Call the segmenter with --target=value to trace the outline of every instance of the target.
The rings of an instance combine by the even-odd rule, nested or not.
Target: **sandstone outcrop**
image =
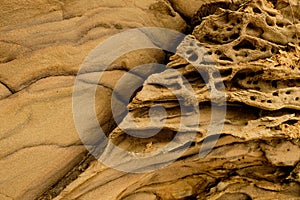
[[[184,31],[185,23],[166,1],[124,1],[120,0],[98,1],[28,1],[17,1],[1,2],[0,33],[0,97],[1,119],[0,144],[1,153],[0,158],[0,199],[34,199],[40,196],[54,185],[75,166],[83,160],[88,153],[82,144],[74,125],[72,111],[72,95],[75,76],[84,59],[92,49],[102,41],[115,34],[134,27],[154,26],[170,28],[179,31]],[[103,79],[97,90],[97,100],[99,121],[105,132],[109,133],[114,125],[111,119],[110,100],[112,89],[120,76],[126,72],[126,67],[149,62],[164,62],[165,54],[161,51],[145,50],[143,59],[136,60],[132,59],[123,66],[122,61],[116,61],[110,72],[105,72],[108,79]],[[136,54],[130,57],[136,57]]]
[[[142,90],[138,92],[128,106],[129,112],[118,127],[110,134],[111,141],[101,158],[106,157],[117,166],[126,163],[134,169],[140,156],[165,148],[166,143],[173,142],[172,153],[181,152],[191,140],[191,145],[178,160],[157,170],[139,175],[122,173],[106,167],[96,162],[62,193],[57,199],[91,199],[95,196],[103,195],[109,199],[256,199],[300,199],[299,170],[300,149],[299,136],[299,62],[300,56],[299,39],[299,26],[297,18],[288,16],[275,6],[283,5],[278,1],[275,5],[271,2],[259,1],[240,2],[222,1],[211,1],[199,6],[199,11],[194,15],[185,13],[185,17],[190,17],[195,27],[191,35],[186,37],[177,48],[177,53],[170,58],[167,69],[163,72],[151,75],[144,83]],[[226,104],[226,115],[222,129],[214,149],[204,158],[198,158],[199,150],[207,139],[214,140],[214,135],[207,135],[213,112],[219,112],[219,116],[224,114],[223,107]],[[190,115],[197,113],[192,111],[183,113],[182,106],[191,103],[188,94],[188,84],[192,87],[199,106],[199,127],[192,123],[185,123]],[[163,153],[143,161],[145,168],[166,163],[170,158]],[[146,135],[151,131],[160,129],[158,122],[164,122],[163,127],[155,137],[138,139],[127,134],[133,132],[137,135]],[[172,1],[177,9],[181,7],[181,13],[185,11],[191,2]],[[130,152],[127,157],[113,148],[113,143]],[[163,106],[167,115],[162,115],[157,105]],[[225,102],[217,96],[218,92],[224,93]],[[110,187],[114,187],[114,192],[108,192]],[[216,104],[213,111],[211,102]],[[206,51],[201,51],[198,47],[203,47]],[[174,73],[175,68],[180,74]],[[197,134],[193,135],[196,127]],[[123,187],[118,185],[124,183]]]
[[[154,199],[209,199],[213,200],[240,199],[300,199],[300,56],[300,17],[299,13],[300,3],[296,0],[262,0],[236,1],[222,0],[188,1],[184,0],[88,1],[45,1],[31,2],[25,1],[7,2],[1,7],[0,30],[0,102],[1,112],[0,199],[112,199]],[[96,107],[98,121],[110,140],[105,148],[97,158],[108,162],[114,167],[109,167],[94,159],[85,149],[74,125],[72,111],[72,95],[74,83],[78,70],[84,59],[97,44],[115,34],[133,27],[157,26],[189,33],[178,46],[176,52],[166,63],[169,53],[160,50],[148,49],[122,56],[104,71],[100,82],[85,82],[84,90],[89,90],[91,85],[97,84]],[[124,104],[121,98],[129,95],[118,81],[133,86],[137,83],[131,80],[144,81],[142,88],[133,95],[129,105]],[[146,63],[164,63],[168,66],[164,71],[157,73],[147,69],[129,73],[134,67]],[[128,108],[128,112],[118,113],[118,119],[113,119],[110,107],[113,91],[117,91],[121,108]],[[97,72],[90,68],[81,75],[83,81],[95,76]],[[117,169],[123,166],[140,173],[128,173]],[[113,145],[119,147],[128,154],[121,154]],[[157,134],[147,138],[154,130]],[[131,133],[142,138],[134,137],[126,133]],[[173,156],[180,155],[175,161]],[[199,152],[204,153],[202,158]]]

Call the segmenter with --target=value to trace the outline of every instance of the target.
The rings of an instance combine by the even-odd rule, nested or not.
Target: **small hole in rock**
[[[216,42],[212,39],[210,39],[214,37],[208,34],[206,34],[203,38],[209,43],[214,43]]]
[[[296,97],[295,100],[298,101],[299,99],[299,97]]]
[[[296,68],[292,65],[290,66],[293,71],[294,69]]]
[[[250,41],[246,40],[242,40],[240,43],[233,47],[234,50],[247,49],[255,50],[256,49],[255,45],[253,45]]]
[[[267,103],[272,103],[272,100],[267,100]]]
[[[238,79],[244,80],[245,78],[246,80],[247,75],[246,77],[246,73],[241,73],[237,75]]]
[[[195,53],[193,54],[189,57],[190,62],[191,61],[196,61],[198,58],[198,54],[197,56]]]
[[[275,48],[271,48],[271,52],[274,53],[277,51]]]
[[[254,100],[255,102],[256,98],[255,96],[251,96],[250,98],[253,102]]]
[[[261,100],[261,103],[265,103],[265,100]]]
[[[264,30],[253,23],[250,22],[247,26],[246,28],[247,34],[248,34],[255,37],[261,37],[261,36],[264,32]]]
[[[284,24],[281,22],[276,22],[276,24],[277,26],[282,28],[283,26],[284,28]]]
[[[280,64],[276,64],[276,65],[273,66],[276,67],[280,66]]]
[[[256,26],[252,23],[250,22],[247,26],[247,28],[251,29],[255,29]]]
[[[252,84],[256,84],[254,85],[258,84],[258,80],[256,80],[252,82],[254,83]]]
[[[277,88],[277,81],[275,80],[271,82],[272,87]]]
[[[215,71],[217,72],[213,72],[212,75],[213,78],[220,78],[221,77],[219,71]]]
[[[292,39],[296,39],[297,37],[295,33],[292,37]]]
[[[228,38],[226,37],[224,38],[223,39],[224,42],[228,41]]]
[[[193,52],[193,50],[189,50],[185,52],[188,54],[192,54]]]
[[[217,55],[221,55],[222,54],[220,50],[216,50],[215,53]]]
[[[260,87],[255,87],[254,89],[258,91],[262,90],[261,89]]]
[[[248,75],[251,77],[255,76],[255,72],[250,72]]]
[[[230,31],[233,29],[229,27],[225,30]]]
[[[251,81],[247,81],[247,84],[251,84],[253,82]]]
[[[213,30],[216,31],[218,30],[218,27],[217,26],[213,26]]]
[[[232,73],[232,68],[230,68],[223,71],[220,71],[220,73],[223,74],[221,75],[225,77],[231,75]]]
[[[275,92],[271,95],[275,96],[279,96],[278,92]]]
[[[287,96],[288,95],[291,94],[291,91],[286,91]]]
[[[226,56],[222,56],[218,59],[222,60],[226,60],[232,62],[234,61],[230,58]]]
[[[238,38],[239,36],[240,35],[236,33],[232,35],[231,34],[230,39],[234,40]]]
[[[290,82],[290,80],[287,84],[288,87],[295,87],[296,85],[296,83],[294,82]]]
[[[238,23],[236,24],[240,24],[241,23],[241,19],[238,18],[236,22]]]
[[[264,47],[260,50],[262,51],[266,51],[267,50],[266,47]]]
[[[219,91],[224,91],[225,89],[224,85],[221,81],[220,83],[215,84],[215,88]]]
[[[256,13],[260,14],[261,13],[262,13],[260,9],[258,8],[253,8],[253,12]]]

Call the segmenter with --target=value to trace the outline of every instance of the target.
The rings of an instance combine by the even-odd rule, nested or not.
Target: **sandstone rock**
[[[164,27],[179,31],[184,31],[186,24],[167,1],[160,0],[146,1],[124,1],[120,0],[106,1],[42,1],[19,1],[2,2],[0,16],[0,53],[0,97],[1,119],[0,144],[1,153],[0,160],[1,164],[0,199],[37,199],[52,186],[70,171],[87,156],[87,152],[83,145],[74,125],[72,111],[72,95],[75,77],[80,66],[91,50],[102,41],[115,34],[131,28],[150,26]],[[165,52],[150,49],[139,52],[133,52],[118,59],[112,64],[99,82],[87,82],[84,86],[81,95],[88,91],[92,84],[97,84],[96,103],[98,121],[102,126],[104,132],[109,133],[114,126],[110,106],[112,91],[118,81],[127,70],[135,66],[151,62],[158,63],[163,62],[165,58]],[[92,130],[88,130],[87,137],[98,137],[92,134]],[[93,72],[84,74],[86,76],[93,76]],[[152,70],[143,73],[146,77]],[[93,138],[96,143],[100,138]]]
[[[179,0],[172,0],[170,1],[175,9],[184,16],[190,18],[192,18],[194,15],[198,10],[201,6],[201,5],[205,4],[206,1],[201,1],[193,0],[189,1]]]
[[[10,94],[11,96],[11,92],[5,85],[1,84],[0,87],[0,99],[2,99],[9,96]]]
[[[192,35],[187,36],[178,47],[176,54],[171,57],[166,70],[150,76],[128,106],[129,112],[118,127],[110,133],[110,142],[99,159],[116,168],[112,169],[96,162],[55,199],[96,199],[100,194],[108,199],[226,199],[300,199],[299,172],[299,97],[299,33],[299,25],[297,15],[290,15],[285,9],[294,10],[299,4],[292,2],[288,9],[285,1],[266,1],[254,0],[249,2],[233,1],[220,1],[200,2],[193,4],[198,12],[187,6],[192,2],[184,1],[172,1],[173,6],[196,24]],[[210,133],[211,123],[223,124],[221,131]],[[138,174],[116,172],[115,169],[126,169],[146,173]],[[199,158],[199,150],[209,153],[203,158]],[[180,154],[180,159],[173,161],[171,155]],[[116,187],[112,193],[108,190],[112,187]],[[192,120],[199,115],[199,121]],[[224,105],[226,105],[226,115],[224,115]],[[218,117],[210,118],[216,113]],[[123,152],[113,146],[118,146]],[[164,151],[169,146],[168,153]],[[213,149],[208,148],[212,143]]]
[[[2,3],[0,22],[0,106],[1,110],[0,147],[0,199],[112,199],[217,199],[300,199],[299,165],[300,138],[299,63],[300,59],[298,2],[294,0],[280,0],[276,1],[260,0],[240,1],[218,0],[196,1],[170,0],[149,0],[123,1],[119,0],[89,1],[18,1]],[[183,16],[193,30],[177,47],[177,52],[171,56],[166,68],[158,68],[152,64],[145,68],[145,63],[165,63],[166,53],[156,49],[147,49],[128,53],[107,66],[97,60],[97,55],[91,60],[83,60],[97,44],[115,34],[135,27],[154,26],[169,28],[182,32],[186,30],[186,24],[177,12]],[[85,96],[96,86],[95,101],[97,124],[91,122],[80,137],[73,121],[72,94],[76,75],[81,85],[75,96]],[[143,44],[155,47],[159,41],[151,42],[148,34],[139,36]],[[108,144],[104,143],[95,130],[100,126],[109,138]],[[102,163],[93,159],[86,149],[87,147]],[[112,51],[128,47],[131,38],[125,46],[116,46]],[[88,121],[93,117],[91,113],[83,115]],[[78,73],[81,63],[88,67]],[[162,34],[158,41],[167,39]],[[87,105],[82,101],[83,110]]]

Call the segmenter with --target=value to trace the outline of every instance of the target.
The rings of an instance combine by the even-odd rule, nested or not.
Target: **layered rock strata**
[[[287,10],[293,11],[300,6],[291,0],[287,7],[285,1],[275,2],[258,0],[245,2],[219,1],[210,1],[199,3],[199,9],[193,15],[187,12],[190,2],[172,1],[177,9],[195,24],[191,35],[187,36],[177,48],[177,53],[171,57],[165,71],[150,76],[128,106],[129,113],[110,135],[111,142],[100,159],[106,158],[117,167],[126,164],[132,168],[139,168],[136,164],[141,157],[160,151],[156,156],[143,160],[144,168],[163,165],[160,169],[141,174],[134,174],[116,171],[96,162],[62,193],[57,199],[97,199],[93,197],[102,195],[109,199],[261,199],[300,199],[299,171],[300,149],[299,136],[300,118],[299,67],[300,52],[299,43],[299,18]],[[199,149],[209,141],[216,141],[214,148],[203,158],[199,158]],[[164,149],[169,142],[173,144],[169,154],[183,153],[180,159],[170,163]],[[209,136],[209,129],[213,120],[223,124],[222,130]],[[195,113],[199,114],[199,124],[187,123],[191,116],[195,117]],[[153,130],[159,133],[149,138],[140,138],[132,137],[128,133],[147,137]],[[125,156],[114,148],[114,144],[130,153]],[[195,102],[189,98],[191,91],[196,99],[199,112],[195,111]],[[222,116],[226,104],[226,116],[212,119],[212,116]],[[191,104],[189,112],[181,110]],[[110,188],[114,188],[113,192],[108,192]]]

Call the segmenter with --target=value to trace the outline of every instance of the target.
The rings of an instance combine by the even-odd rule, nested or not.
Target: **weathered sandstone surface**
[[[251,0],[247,1],[211,0],[200,1],[196,0],[159,0],[47,1],[16,1],[2,2],[0,22],[0,117],[1,121],[0,136],[0,199],[113,199],[150,199],[209,199],[213,200],[240,199],[300,199],[300,42],[300,2],[296,0]],[[170,56],[168,52],[152,49],[132,52],[119,58],[104,72],[99,82],[85,82],[85,90],[96,84],[95,106],[99,123],[110,141],[98,158],[108,161],[117,168],[123,165],[144,173],[127,173],[104,165],[93,158],[82,144],[74,124],[72,110],[72,95],[75,79],[80,66],[91,51],[101,42],[113,35],[129,29],[148,26],[164,27],[188,34],[178,46],[175,54]],[[136,93],[127,107],[129,111],[117,126],[112,116],[111,105],[112,91],[119,91],[120,103],[127,94],[120,89],[117,82],[127,75],[124,83],[134,86],[134,80],[145,80],[142,88]],[[148,63],[160,63],[168,65],[163,72],[157,73],[147,69],[135,73],[127,72],[137,66]],[[146,135],[154,131],[159,133],[149,138],[138,138],[125,134],[130,132],[140,136]],[[223,126],[210,135],[211,123]],[[151,159],[144,159],[142,167],[138,164],[138,159],[153,153]],[[124,155],[114,149],[113,144],[130,153]],[[94,77],[95,71],[84,72],[83,77]],[[199,150],[208,151],[206,156],[199,158]],[[172,162],[170,156],[180,154],[179,158]],[[163,152],[168,143],[171,151]],[[212,150],[206,145],[215,142]]]
[[[86,56],[100,42],[112,35],[130,28],[149,26],[154,26],[170,28],[179,31],[184,31],[185,23],[179,15],[174,11],[169,3],[164,1],[84,1],[22,1],[6,1],[1,3],[0,32],[0,96],[1,118],[0,145],[1,149],[0,162],[0,199],[34,199],[40,196],[85,158],[87,153],[80,140],[74,125],[72,111],[72,92],[76,73]],[[102,80],[97,89],[97,99],[99,122],[106,133],[110,132],[113,126],[110,111],[110,98],[115,82],[126,72],[126,68],[149,62],[164,62],[165,56],[162,51],[145,50],[142,59],[131,59],[122,66],[123,61],[116,64],[109,72],[105,72],[109,78]]]

